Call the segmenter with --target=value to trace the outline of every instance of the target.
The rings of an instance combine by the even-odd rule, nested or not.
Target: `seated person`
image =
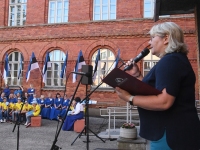
[[[23,102],[22,104],[21,99],[22,98],[18,97],[18,101],[13,107],[11,112],[9,113],[12,114],[12,120],[13,122],[17,121],[18,118],[22,107]]]
[[[22,109],[21,114],[23,118],[23,122],[26,122],[26,114],[27,112],[32,110],[33,109],[32,105],[28,104],[28,101],[25,101],[24,105]]]
[[[66,94],[65,94],[63,103],[62,104],[62,109],[60,113],[58,115],[59,120],[62,121],[60,119],[64,117],[68,107],[70,103],[70,99],[68,99]]]
[[[48,93],[48,96],[45,100],[45,105],[41,113],[43,119],[44,118],[50,119],[50,114],[51,110],[54,105],[54,99],[52,98],[52,94],[50,93]]]
[[[41,95],[40,99],[38,99],[38,104],[40,105],[41,111],[42,113],[42,111],[45,106],[45,100],[44,95]]]
[[[50,118],[51,120],[56,119],[57,120],[58,113],[59,114],[62,110],[63,97],[62,99],[60,93],[57,93],[56,96],[54,103],[54,107],[52,107],[50,114]]]
[[[8,106],[9,102],[8,104],[7,99],[8,98],[4,97],[3,102],[1,104],[1,109],[0,120],[1,124],[2,122],[6,122],[8,120],[7,115],[8,117],[7,113],[8,115]]]
[[[32,103],[32,111],[28,111],[26,114],[26,123],[25,124],[26,128],[30,126],[31,124],[31,117],[34,116],[38,116],[39,115],[41,110],[39,105],[38,105],[36,100],[33,100]]]
[[[73,131],[74,129],[74,123],[76,120],[83,119],[84,115],[83,109],[83,105],[79,102],[81,101],[80,97],[77,97],[73,100],[75,104],[75,108],[71,113],[71,114],[67,116],[62,127],[63,130],[66,131]]]

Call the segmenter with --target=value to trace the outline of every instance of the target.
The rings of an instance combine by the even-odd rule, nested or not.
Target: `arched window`
[[[7,79],[9,81],[7,81],[9,85],[13,86],[20,85],[22,84],[23,72],[24,68],[23,63],[24,58],[23,60],[23,55],[19,52],[17,51],[15,51],[13,52],[8,55],[9,63],[9,75]],[[21,74],[19,74],[20,68],[21,65]],[[19,78],[18,80],[18,75],[20,75]]]
[[[93,80],[93,86],[97,86],[101,81],[114,67],[114,63],[115,57],[112,51],[108,49],[100,49],[100,58],[99,65],[98,65],[95,78]],[[97,54],[98,51],[97,51],[93,54],[92,58],[92,62],[93,70],[95,66],[95,62]],[[109,88],[111,87],[104,83],[99,87],[105,88]]]
[[[45,87],[51,86],[51,87],[53,86],[60,87],[64,86],[63,79],[60,78],[60,75],[62,67],[64,63],[65,57],[66,57],[65,53],[59,50],[54,50],[49,53],[51,66],[52,67],[48,67],[47,70],[47,78],[46,80]]]
[[[143,75],[145,76],[151,69],[155,64],[156,66],[156,64],[160,59],[160,58],[154,55],[152,55],[151,51],[145,58],[144,56],[143,65]]]

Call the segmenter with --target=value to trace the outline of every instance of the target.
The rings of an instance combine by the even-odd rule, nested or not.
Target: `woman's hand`
[[[139,69],[138,65],[132,62],[132,59],[129,59],[131,60],[127,62],[125,66],[133,64],[133,67],[129,70],[126,71],[127,73],[137,78],[141,75],[141,73]]]
[[[121,99],[127,102],[129,102],[129,97],[130,99],[131,94],[126,91],[121,89],[122,88],[117,87],[115,88],[116,92]]]

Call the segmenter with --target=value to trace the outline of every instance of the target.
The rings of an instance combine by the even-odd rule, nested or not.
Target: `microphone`
[[[86,72],[88,73],[82,72],[73,72],[71,73],[82,75],[89,77],[93,76],[92,75],[92,73]]]
[[[132,63],[131,64],[126,66],[124,69],[124,71],[130,70],[133,66],[133,63],[136,63],[149,54],[149,52],[150,52],[148,47],[151,45],[148,46],[138,55],[131,61]]]

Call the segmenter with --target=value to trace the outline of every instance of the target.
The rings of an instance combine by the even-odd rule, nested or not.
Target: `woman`
[[[50,93],[48,93],[48,96],[45,100],[45,105],[42,111],[42,113],[41,113],[43,118],[51,119],[50,118],[50,114],[51,110],[54,105],[54,99],[52,98],[52,94]]]
[[[133,103],[133,105],[138,106],[138,108],[140,119],[140,136],[146,139],[150,140],[150,144],[151,150],[158,150],[162,149],[169,150],[171,149],[176,150],[200,150],[200,123],[195,106],[195,75],[187,56],[188,51],[184,42],[184,37],[183,32],[179,26],[172,22],[166,22],[153,26],[150,31],[151,39],[149,42],[152,54],[162,59],[150,70],[150,72],[143,78],[136,64],[133,67],[128,73],[163,92],[158,95],[145,96],[139,95],[133,96],[127,92],[117,87],[116,91],[119,97],[127,102],[129,101]]]
[[[32,84],[30,84],[30,88],[28,88],[27,92],[31,100],[32,98],[33,100],[33,96],[35,93],[35,89],[34,89]]]
[[[84,115],[83,110],[83,105],[79,102],[81,101],[80,97],[76,97],[73,101],[75,104],[75,108],[71,113],[71,114],[67,116],[62,127],[63,130],[68,131],[73,131],[74,127],[74,123],[76,120],[83,119]]]
[[[53,120],[53,119],[57,120],[58,118],[57,117],[58,115],[62,110],[63,97],[62,99],[60,93],[57,93],[56,96],[54,103],[54,106],[51,110],[50,115],[50,119]]]
[[[64,100],[62,104],[62,109],[58,115],[58,116],[59,121],[63,121],[61,119],[64,117],[68,107],[70,103],[70,100],[72,99],[68,99],[66,93],[64,96]]]
[[[38,99],[38,103],[41,109],[41,110],[40,114],[42,112],[44,107],[45,107],[45,99],[44,95],[41,95],[40,99]]]

